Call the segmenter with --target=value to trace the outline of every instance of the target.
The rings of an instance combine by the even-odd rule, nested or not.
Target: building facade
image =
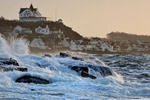
[[[35,27],[35,32],[38,33],[46,35],[49,35],[50,33],[50,31],[48,25],[47,26],[43,28],[40,26],[36,28]]]
[[[21,8],[19,14],[19,20],[23,22],[33,22],[42,21],[46,21],[46,17],[42,17],[42,16],[36,7],[35,9],[32,4],[31,4],[29,8]]]

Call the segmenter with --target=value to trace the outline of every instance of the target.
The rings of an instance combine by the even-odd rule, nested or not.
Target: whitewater
[[[29,42],[22,38],[17,39],[13,38],[7,40],[0,35],[0,58],[13,58],[19,63],[19,67],[26,68],[29,70],[27,72],[23,72],[15,70],[13,71],[0,71],[0,100],[119,100],[117,99],[124,100],[149,100],[150,98],[150,54],[128,54],[124,55],[116,54],[92,54],[82,53],[66,52],[70,55],[78,57],[85,60],[74,60],[69,57],[62,58],[64,57],[59,57],[59,53],[51,54],[34,54],[30,53],[29,47]],[[94,79],[88,77],[84,77],[80,76],[77,72],[72,70],[67,67],[75,64],[77,66],[82,64],[89,64],[97,66],[105,66],[111,68],[113,72],[113,75],[107,76],[105,77],[93,70],[90,70],[90,74],[95,76],[98,78]],[[47,80],[51,83],[47,84],[22,83],[15,82],[15,80],[24,75],[29,75],[38,77]],[[8,67],[14,67],[16,66],[10,65]]]

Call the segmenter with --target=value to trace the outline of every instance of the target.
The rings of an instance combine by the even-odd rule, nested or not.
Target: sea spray
[[[29,43],[26,39],[22,38],[7,37],[7,39],[2,35],[0,33],[0,57],[5,58],[13,58],[17,60],[20,60],[15,57],[19,56],[28,55],[29,53],[29,46],[28,48],[29,44]]]
[[[11,38],[8,43],[1,35],[0,40],[0,54],[0,58],[4,58],[5,52],[9,55],[15,55],[12,57],[16,57],[21,67],[26,67],[29,69],[28,72],[11,71],[5,72],[0,72],[0,99],[21,99],[23,98],[32,100],[39,99],[52,99],[50,100],[59,99],[88,99],[92,100],[107,99],[112,99],[116,100],[121,99],[150,99],[149,93],[150,93],[149,85],[150,87],[149,80],[149,73],[141,79],[138,78],[139,75],[143,75],[144,69],[148,72],[150,68],[149,67],[150,63],[149,62],[150,58],[148,54],[143,56],[139,55],[118,55],[116,58],[116,55],[112,55],[111,57],[108,55],[103,56],[86,54],[87,55],[78,54],[80,55],[74,54],[75,57],[78,56],[83,58],[85,60],[74,60],[68,57],[64,58],[56,55],[53,55],[50,57],[41,56],[32,54],[28,54],[29,49],[28,48],[28,42],[22,38]],[[105,61],[107,66],[108,64],[113,70],[117,70],[113,73],[116,75],[105,77],[99,77],[96,79],[85,78],[80,76],[74,71],[68,68],[68,65],[73,65],[90,64],[94,65],[105,66],[106,65],[102,62]],[[24,75],[29,75],[38,77],[52,81],[52,84],[43,85],[35,84],[15,83],[15,80]],[[136,66],[131,74],[131,65],[135,64],[136,62]],[[121,68],[119,64],[114,62],[119,62],[127,65]],[[141,57],[145,61],[141,63]],[[51,70],[51,67],[56,69],[58,70]],[[121,75],[115,73],[120,71]],[[21,55],[25,53],[27,55]],[[133,60],[134,63],[130,62]],[[103,58],[103,61],[100,60]],[[124,76],[125,82],[123,79]],[[133,59],[134,56],[134,61]],[[134,79],[134,84],[133,82]]]
[[[7,54],[11,51],[7,41],[6,40],[3,35],[0,34],[0,53],[3,54]]]
[[[9,40],[9,45],[11,49],[11,52],[15,54],[16,56],[16,54],[19,55],[24,55],[29,54],[29,49],[28,45],[29,47],[29,43],[26,39],[22,38],[24,37],[18,38],[11,37]]]

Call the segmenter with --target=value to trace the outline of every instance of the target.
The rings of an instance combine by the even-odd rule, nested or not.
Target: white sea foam
[[[24,55],[29,54],[29,48],[28,47],[29,43],[26,39],[22,38],[18,38],[10,37],[9,40],[8,38],[6,42],[6,40],[1,34],[0,36],[0,54],[1,54],[5,55],[3,54],[10,55]]]
[[[12,51],[16,56],[16,54],[19,55],[24,55],[29,54],[29,46],[28,48],[29,44],[29,43],[26,39],[22,38],[17,38],[11,37],[9,41],[9,45],[11,49],[11,53]]]
[[[2,54],[6,54],[10,52],[11,51],[9,46],[8,43],[3,36],[3,35],[0,34],[0,53]]]
[[[92,100],[107,99],[113,100],[122,99],[145,99],[149,98],[147,93],[150,93],[150,89],[148,88],[150,85],[149,83],[143,85],[142,83],[134,83],[134,84],[131,82],[125,83],[121,75],[116,72],[114,72],[114,76],[104,77],[101,76],[100,73],[95,72],[94,70],[90,70],[90,74],[100,77],[96,79],[84,78],[80,76],[74,71],[68,68],[68,65],[93,64],[92,65],[106,66],[107,68],[108,66],[96,56],[87,54],[77,53],[70,53],[71,55],[80,57],[84,58],[84,61],[76,60],[71,59],[70,57],[62,58],[56,55],[52,55],[52,57],[45,57],[37,55],[31,54],[29,54],[28,43],[27,41],[23,39],[19,39],[11,38],[8,43],[1,35],[0,38],[0,58],[4,58],[9,57],[15,58],[18,62],[20,66],[18,67],[24,67],[28,68],[28,72],[11,71],[5,72],[0,72],[0,99],[7,99],[9,98],[24,99],[22,98],[34,100],[37,99],[42,100],[42,99],[46,100],[50,99],[53,100],[58,99],[58,100],[62,99],[63,100],[67,99],[76,100],[84,100],[88,99]],[[18,83],[15,82],[15,80],[24,75],[29,75],[38,77],[52,81],[52,83],[46,85]],[[143,95],[145,94],[146,96]]]

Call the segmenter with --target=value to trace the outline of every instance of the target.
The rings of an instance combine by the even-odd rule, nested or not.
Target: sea
[[[92,54],[77,52],[66,52],[75,56],[80,57],[84,59],[83,61],[78,60],[74,60],[68,57],[64,58],[59,57],[59,52],[57,53],[50,54],[50,57],[44,57],[45,53],[34,54],[30,53],[29,47],[29,42],[22,38],[15,39],[17,38],[6,39],[0,36],[0,58],[13,58],[19,63],[19,67],[28,68],[28,72],[12,71],[0,71],[0,100],[150,100],[150,54]],[[114,76],[108,76],[104,77],[99,75],[98,78],[94,79],[89,78],[80,76],[74,71],[69,69],[66,65],[68,64],[73,65],[77,65],[81,63],[89,63],[95,65],[104,65],[109,67],[117,74]],[[15,80],[19,77],[24,75],[30,75],[40,77],[50,81],[52,82],[48,84],[20,83],[16,83]],[[39,63],[42,67],[37,66]]]

